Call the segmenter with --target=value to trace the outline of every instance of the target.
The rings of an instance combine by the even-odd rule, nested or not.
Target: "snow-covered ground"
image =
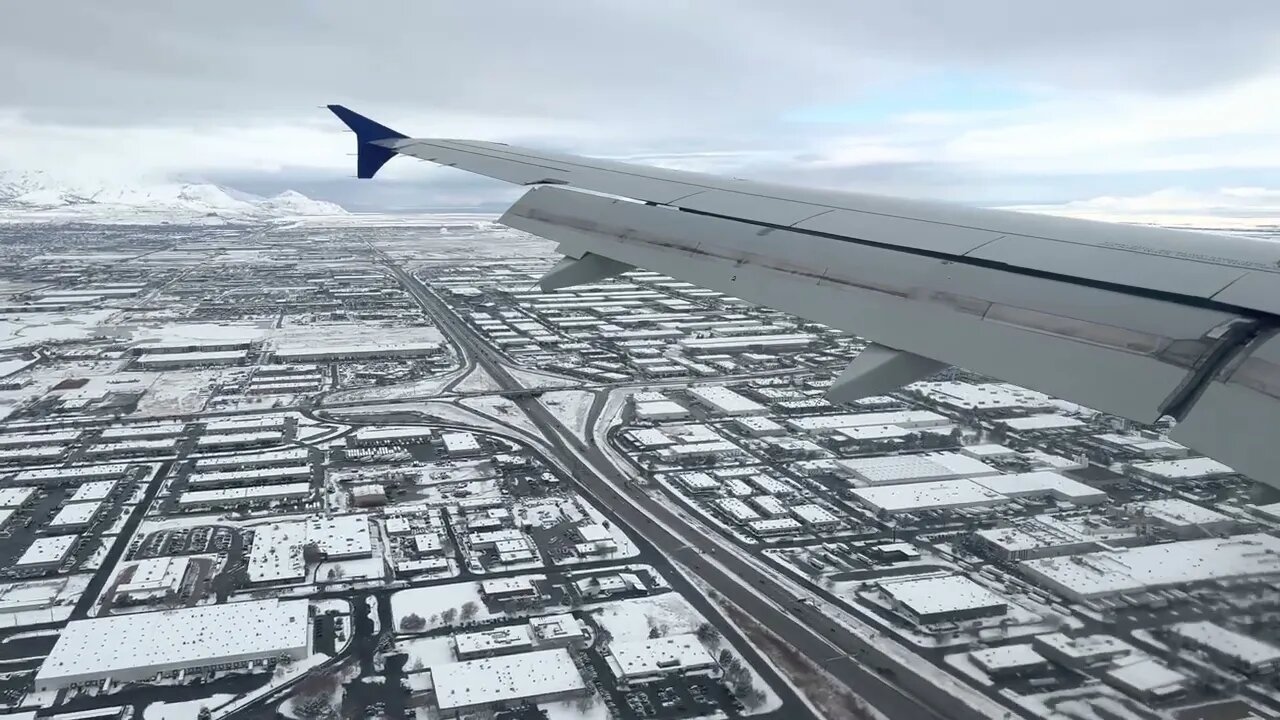
[[[568,429],[581,438],[586,439],[588,417],[595,398],[595,393],[589,391],[575,390],[545,392],[538,400]]]
[[[501,396],[466,397],[459,402],[463,405],[497,420],[502,423],[516,427],[534,435],[540,435],[539,431],[522,409],[517,406],[510,400]]]
[[[478,608],[473,620],[484,621],[501,615],[492,613],[485,606],[480,593],[480,585],[476,582],[465,582],[445,585],[401,590],[391,595],[392,614],[398,631],[404,618],[410,614],[416,614],[426,621],[425,629],[429,630],[444,626],[439,614],[451,609],[461,612],[461,607],[468,602],[474,602]],[[541,575],[520,576],[521,577],[544,579]]]
[[[520,383],[524,388],[553,387],[577,387],[583,384],[582,380],[539,371],[526,368],[508,367],[508,373]]]
[[[409,638],[398,640],[396,644],[396,652],[404,652],[407,656],[405,668],[407,672],[429,668],[433,665],[447,663],[456,661],[453,648],[453,641],[450,636],[438,637]]]
[[[499,392],[501,388],[488,372],[477,364],[474,369],[458,384],[453,387],[451,391],[460,393],[473,392]]]
[[[225,704],[235,696],[228,694],[216,694],[209,697],[195,700],[180,702],[159,702],[148,705],[143,711],[143,720],[197,720],[201,708],[211,709]]]

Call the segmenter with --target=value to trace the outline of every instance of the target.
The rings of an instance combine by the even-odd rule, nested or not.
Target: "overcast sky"
[[[411,135],[489,139],[797,183],[997,205],[1065,204],[1101,213],[1191,207],[1209,214],[1280,215],[1280,1],[1271,0],[1074,0],[1068,4],[1027,0],[846,0],[412,1],[96,2],[11,2],[0,32],[0,168],[40,169],[70,177],[210,180],[261,194],[292,188],[357,209],[493,207],[512,195],[502,184],[400,158],[375,181],[354,181],[353,138],[320,106],[338,101]]]

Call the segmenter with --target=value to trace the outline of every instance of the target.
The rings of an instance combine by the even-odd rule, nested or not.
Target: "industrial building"
[[[297,465],[309,462],[309,451],[305,448],[290,448],[290,449],[267,452],[237,454],[220,456],[202,457],[195,461],[196,471],[203,472],[257,468],[267,468]]]
[[[1080,671],[1111,664],[1138,651],[1131,645],[1113,636],[1100,634],[1074,637],[1067,636],[1063,633],[1050,633],[1035,636],[1032,640],[1032,646],[1037,652],[1056,663]]]
[[[938,575],[900,580],[881,580],[879,586],[898,612],[917,624],[926,625],[1001,616],[1007,613],[1007,601],[966,577],[954,575]]]
[[[441,345],[436,342],[405,342],[396,344],[332,345],[327,344],[321,347],[278,347],[272,351],[272,362],[286,364],[305,362],[327,362],[349,360],[383,359],[429,357],[441,354]]]
[[[1181,696],[1185,691],[1192,678],[1173,669],[1153,658],[1142,656],[1135,656],[1131,662],[1126,658],[1126,662],[1104,674],[1104,681],[1138,700],[1147,703],[1171,700]]]
[[[465,458],[480,455],[484,452],[474,434],[466,432],[445,432],[440,435],[440,442],[448,458]]]
[[[183,493],[178,497],[178,508],[196,510],[225,508],[243,505],[260,506],[283,500],[293,501],[306,499],[313,493],[309,481],[279,484],[191,491]]]
[[[787,420],[785,424],[793,430],[801,432],[819,432],[858,427],[893,425],[908,429],[919,429],[952,425],[952,420],[935,412],[923,410],[902,410],[897,411],[850,414],[822,415]]]
[[[978,484],[969,478],[936,482],[925,482],[857,488],[850,491],[856,500],[877,513],[894,514],[915,513],[933,510],[958,510],[968,508],[994,506],[1009,502],[1009,498]]]
[[[1111,552],[1098,552],[1064,557],[1029,560],[1018,566],[1027,577],[1066,598],[1078,601],[1168,587],[1184,587],[1200,583],[1230,579],[1280,576],[1280,538],[1265,534],[1249,534],[1222,538],[1210,538],[1158,544]]]
[[[1011,498],[1027,498],[1050,497],[1055,501],[1072,503],[1078,505],[1090,505],[1105,502],[1108,498],[1107,493],[1053,471],[1035,471],[1031,472],[1002,475],[992,475],[973,478],[975,483]]]
[[[1202,651],[1216,662],[1226,667],[1251,675],[1271,674],[1280,668],[1280,649],[1274,645],[1210,621],[1182,622],[1170,626],[1169,631],[1185,645]]]
[[[453,635],[455,654],[459,660],[469,660],[481,657],[487,657],[517,653],[529,650],[533,647],[533,641],[527,626],[520,625],[490,629],[476,632]]]
[[[309,606],[305,600],[277,600],[273,599],[200,606],[155,612],[126,614],[68,622],[35,678],[36,690],[43,692],[72,687],[130,683],[204,671],[273,666],[282,655],[298,660],[308,656],[310,639]]]
[[[878,456],[840,460],[836,462],[851,476],[852,483],[859,486],[872,486],[960,479],[999,474],[999,470],[963,454],[952,452],[937,452],[921,454]]]
[[[651,402],[636,403],[634,409],[635,417],[639,420],[655,422],[684,419],[690,417],[690,411],[682,405],[672,401],[663,400]]]
[[[843,520],[821,506],[810,503],[790,507],[790,514],[812,531],[831,531],[839,528],[844,524]]]
[[[442,715],[449,717],[529,703],[552,702],[585,694],[587,686],[567,649],[558,648],[430,666],[430,671],[437,704]]]
[[[1159,528],[1176,537],[1187,538],[1203,537],[1207,534],[1223,534],[1234,530],[1238,524],[1234,518],[1214,510],[1190,502],[1180,498],[1163,498],[1130,504],[1129,510],[1135,514],[1140,522],[1148,528]]]
[[[1036,674],[1048,668],[1050,662],[1032,647],[1032,643],[1021,643],[972,651],[969,655],[971,662],[993,679],[1001,679]]]
[[[14,563],[14,567],[26,571],[46,571],[56,569],[67,559],[80,536],[68,534],[37,538]]]
[[[391,427],[367,427],[357,428],[347,439],[348,445],[352,447],[367,447],[413,445],[424,444],[430,442],[432,438],[432,430],[426,427],[414,426]]]
[[[1136,544],[1144,539],[1130,525],[1116,526],[1105,524],[1100,518],[1054,515],[1038,515],[1033,517],[1014,519],[1009,526],[977,530],[974,535],[993,557],[1007,562],[1084,553],[1105,549],[1102,545],[1121,546]]]
[[[734,417],[760,415],[766,414],[768,410],[762,405],[730,389],[720,386],[707,386],[705,387],[695,387],[688,390],[689,395],[696,401],[714,414]]]
[[[1130,472],[1138,478],[1161,483],[1219,478],[1235,474],[1233,469],[1224,464],[1206,457],[1191,458],[1137,463],[1129,465]]]
[[[620,685],[627,686],[660,680],[673,675],[716,675],[720,672],[718,664],[695,634],[689,633],[651,639],[611,643],[607,660]]]

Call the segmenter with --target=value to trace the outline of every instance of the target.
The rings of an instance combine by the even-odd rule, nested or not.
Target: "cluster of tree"
[[[294,702],[294,712],[297,717],[309,720],[321,720],[337,717],[336,693],[340,685],[340,677],[330,672],[323,672],[306,675],[298,684]]]
[[[429,621],[424,619],[416,613],[411,613],[403,617],[400,622],[400,630],[408,632],[414,632],[423,630],[429,625],[434,627],[438,624],[446,626],[452,626],[457,622],[467,623],[473,621],[479,612],[479,605],[474,601],[468,601],[459,608],[449,608],[438,614],[431,615]]]
[[[748,708],[756,708],[763,704],[766,699],[764,692],[755,687],[752,673],[743,661],[726,648],[720,651],[718,660],[723,672],[722,678],[733,694]]]

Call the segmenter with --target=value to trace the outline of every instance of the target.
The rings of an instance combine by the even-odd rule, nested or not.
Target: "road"
[[[796,601],[792,592],[733,553],[717,553],[718,543],[646,494],[619,490],[629,482],[599,447],[572,436],[536,398],[516,394],[511,397],[549,441],[557,455],[585,490],[669,557],[677,559],[699,576],[703,581],[741,606],[744,610],[889,717],[898,720],[944,720],[955,716],[946,708],[933,708],[898,686],[890,679],[858,662],[850,654],[859,652],[861,644],[844,626]],[[472,328],[459,320],[452,310],[415,277],[383,255],[383,262],[424,309],[488,372],[504,391],[518,391],[522,386],[507,371],[497,355]],[[746,582],[770,601],[743,589]],[[715,553],[715,563],[705,561],[707,553]],[[595,471],[597,467],[609,475],[608,481]],[[590,464],[582,462],[578,453],[585,454]]]

